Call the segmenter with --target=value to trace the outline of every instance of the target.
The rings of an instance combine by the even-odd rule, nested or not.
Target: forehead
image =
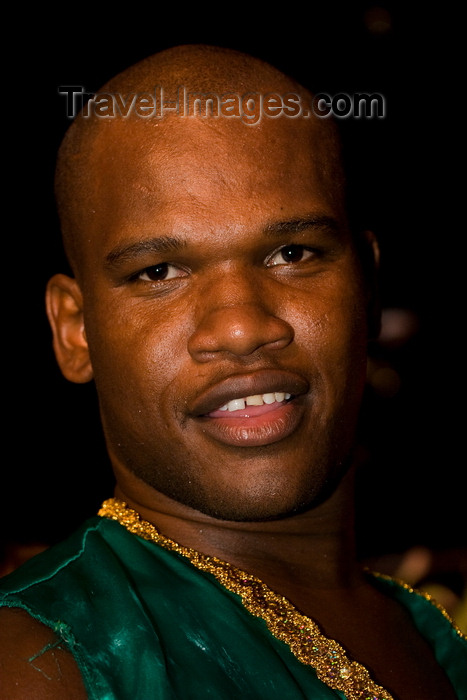
[[[343,187],[336,146],[333,138],[321,124],[294,119],[267,120],[255,125],[247,125],[225,119],[173,118],[162,121],[120,121],[105,125],[99,130],[89,157],[88,178],[88,192],[82,203],[87,240],[97,244],[97,236],[105,246],[108,239],[115,243],[115,236],[134,236],[150,227],[153,236],[155,226],[169,233],[175,228],[188,230],[201,226],[204,231],[217,230],[230,231],[243,226],[263,226],[267,221],[316,211],[321,214],[343,216]]]

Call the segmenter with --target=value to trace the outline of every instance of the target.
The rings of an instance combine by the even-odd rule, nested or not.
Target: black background
[[[3,132],[7,189],[5,227],[7,285],[4,306],[8,322],[3,334],[7,417],[2,474],[2,539],[54,541],[61,538],[112,493],[112,479],[101,436],[93,385],[72,385],[64,380],[56,367],[43,306],[44,285],[51,274],[64,269],[52,191],[53,168],[57,148],[68,123],[64,97],[58,94],[59,85],[81,85],[91,93],[127,65],[168,46],[184,43],[208,43],[241,49],[270,61],[317,92],[377,92],[386,96],[387,116],[381,120],[347,120],[343,125],[366,223],[376,231],[382,248],[382,307],[407,309],[417,318],[418,330],[400,346],[371,348],[376,361],[394,369],[401,385],[394,395],[383,395],[369,385],[361,425],[362,461],[359,489],[359,541],[362,555],[400,550],[417,543],[437,548],[466,545],[463,436],[460,411],[463,406],[461,336],[464,318],[455,263],[461,262],[461,233],[456,192],[462,132],[455,123],[456,107],[462,91],[455,54],[454,27],[459,19],[447,11],[385,4],[376,16],[390,22],[385,28],[371,20],[371,3],[328,4],[324,9],[312,4],[253,13],[252,7],[228,6],[228,10],[166,10],[164,16],[151,5],[128,8],[99,20],[95,10],[55,11],[52,19],[41,12],[12,20],[8,29],[14,47],[3,84],[6,125]]]

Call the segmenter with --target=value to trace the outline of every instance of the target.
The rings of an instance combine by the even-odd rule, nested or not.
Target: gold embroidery
[[[454,630],[459,636],[467,641],[467,637],[461,629],[457,625],[453,619],[442,605],[439,604],[433,597],[433,596],[426,592],[412,587],[404,581],[395,577],[372,571],[372,575],[381,579],[395,582],[400,586],[404,588],[409,592],[424,598],[428,601],[435,607],[436,607],[452,626]]]
[[[211,557],[180,545],[172,540],[166,538],[151,524],[140,517],[138,513],[116,498],[104,501],[98,515],[117,521],[129,531],[147,540],[155,542],[166,549],[177,552],[187,558],[197,568],[211,574],[228,590],[240,596],[244,606],[253,615],[263,619],[274,636],[288,645],[294,655],[302,662],[313,667],[319,679],[332,689],[343,692],[348,700],[394,700],[387,691],[372,680],[367,670],[360,664],[350,659],[339,643],[324,636],[317,625],[312,619],[301,614],[287,599],[271,590],[259,579],[215,557]]]

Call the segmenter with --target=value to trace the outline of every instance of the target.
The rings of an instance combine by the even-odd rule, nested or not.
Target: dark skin
[[[326,635],[336,639],[371,672],[373,678],[400,700],[455,699],[448,680],[403,610],[372,587],[358,565],[353,536],[353,473],[351,459],[355,426],[365,380],[366,345],[372,320],[372,289],[365,275],[346,219],[342,185],[333,138],[320,120],[264,119],[254,127],[220,119],[209,122],[170,117],[156,127],[137,119],[100,128],[85,161],[92,192],[78,190],[73,205],[80,219],[79,256],[74,259],[75,278],[57,274],[48,284],[47,305],[57,359],[65,377],[74,382],[96,381],[107,445],[116,478],[116,494],[167,536],[184,545],[225,560],[256,575],[318,623]],[[43,673],[24,661],[49,640],[52,633],[20,612],[4,610],[2,614],[2,650],[8,649],[9,697],[59,698],[73,688],[67,698],[87,697],[70,653],[58,649],[60,673]],[[258,408],[256,416],[217,410],[235,399],[275,394],[273,409]],[[376,262],[377,250],[372,234],[365,235],[366,245]],[[48,651],[41,659],[52,667],[56,658]],[[282,77],[280,89],[296,89]]]

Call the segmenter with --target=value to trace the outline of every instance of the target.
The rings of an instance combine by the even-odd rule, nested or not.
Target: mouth
[[[280,370],[262,370],[249,374],[230,377],[209,388],[195,403],[192,415],[195,422],[199,424],[204,434],[225,445],[247,447],[263,446],[279,442],[289,436],[296,430],[302,419],[304,410],[303,396],[309,392],[309,386],[307,380],[297,374]]]
[[[242,398],[234,399],[225,404],[218,409],[209,413],[207,417],[216,418],[222,418],[237,417],[247,418],[268,413],[276,409],[279,405],[292,399],[292,395],[287,392],[270,392],[268,393],[251,395]]]

